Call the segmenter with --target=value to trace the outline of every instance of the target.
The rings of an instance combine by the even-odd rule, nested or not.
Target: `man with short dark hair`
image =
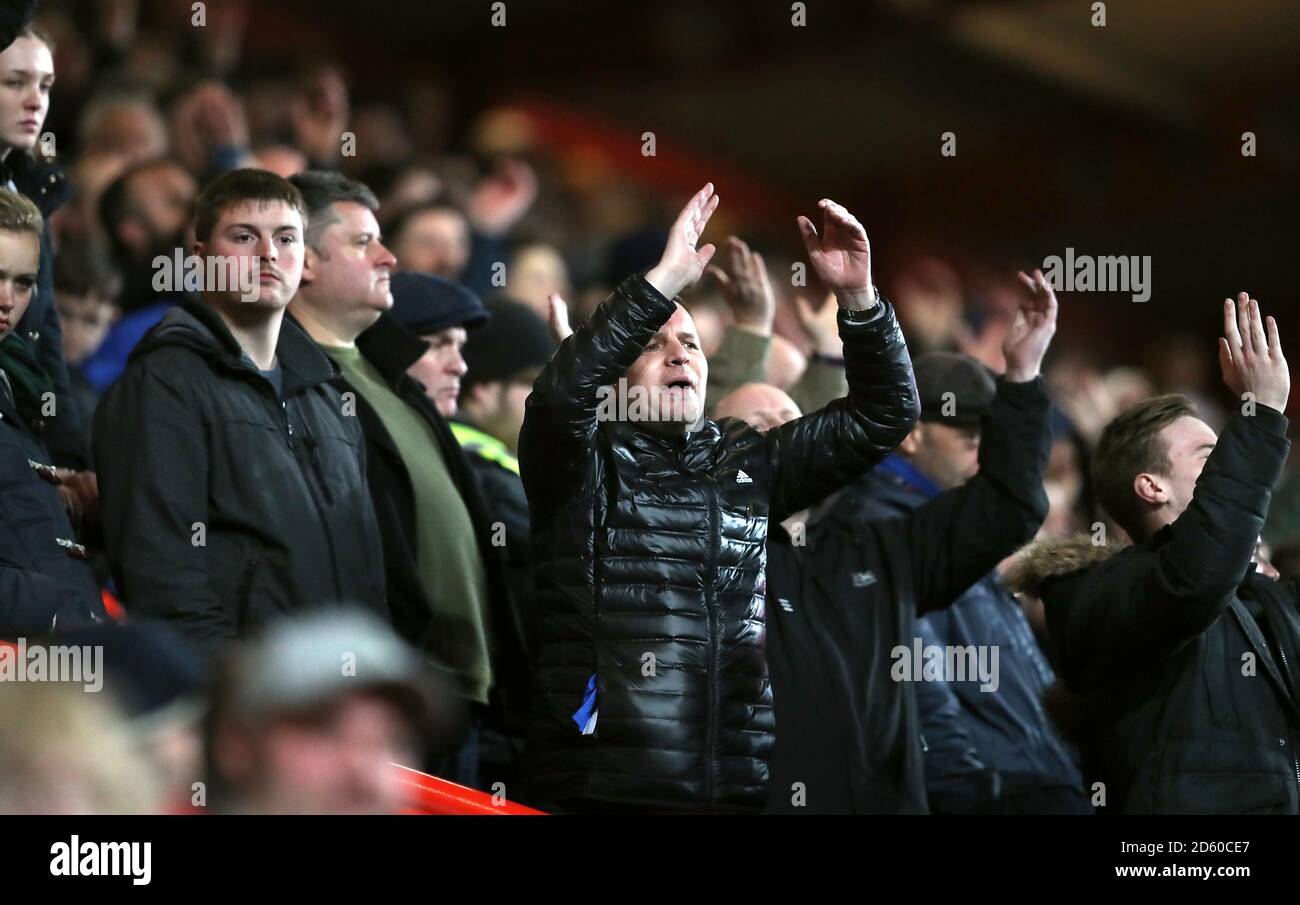
[[[264,170],[233,170],[214,179],[197,198],[195,254],[204,264],[202,302],[186,298],[136,347],[126,372],[99,405],[94,429],[108,552],[127,612],[165,620],[206,654],[249,635],[288,613],[334,604],[357,604],[387,616],[380,538],[365,482],[365,451],[360,425],[344,415],[333,364],[284,312],[301,279],[304,202],[292,184]]]
[[[1050,641],[1064,686],[1056,698],[1057,718],[1081,743],[1085,779],[1105,807],[1123,813],[1300,813],[1300,611],[1300,581],[1274,581],[1257,570],[1253,560],[1272,492],[1290,448],[1285,415],[1291,381],[1275,321],[1261,318],[1258,303],[1244,293],[1224,303],[1224,334],[1219,349],[1224,381],[1241,402],[1218,437],[1180,397],[1157,397],[1123,411],[1105,429],[1094,460],[1094,475],[1102,504],[1135,542],[1121,549],[1094,538],[1038,543],[1012,573],[1017,586],[1044,599]]]
[[[427,303],[437,310],[438,278],[423,274],[390,274],[396,260],[382,242],[375,214],[379,203],[367,187],[335,172],[306,171],[290,178],[307,201],[308,223],[302,284],[291,305],[291,314],[341,370],[336,384],[366,439],[369,486],[383,541],[390,607],[397,630],[429,659],[436,671],[480,717],[495,703],[505,709],[511,691],[526,699],[526,691],[515,687],[527,670],[490,523],[464,457],[437,409],[406,371],[426,348],[421,340],[386,313],[398,296],[408,305]],[[434,766],[439,776],[471,786],[478,784],[477,726],[473,726],[450,762]],[[478,316],[485,314],[475,298]]]

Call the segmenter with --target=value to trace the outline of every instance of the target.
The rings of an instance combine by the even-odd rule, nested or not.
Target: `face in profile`
[[[35,290],[39,268],[39,238],[33,234],[0,231],[0,341],[15,330],[30,304]]]
[[[678,305],[673,315],[651,339],[625,376],[628,396],[642,396],[645,402],[644,407],[628,403],[629,420],[638,420],[634,414],[639,410],[646,411],[645,422],[652,429],[679,432],[690,428],[702,418],[708,371],[708,367],[692,317],[686,309]]]
[[[902,450],[922,473],[943,490],[961,486],[978,472],[978,457],[980,441],[980,430],[978,426],[957,426],[935,421],[919,423],[904,441]]]
[[[1217,435],[1206,423],[1195,417],[1184,416],[1165,426],[1160,432],[1159,438],[1165,444],[1167,460],[1169,464],[1168,474],[1159,476],[1158,480],[1163,490],[1170,520],[1178,518],[1191,502],[1196,483],[1210,454],[1217,443]]]
[[[0,147],[28,150],[34,148],[40,136],[48,112],[50,93],[54,80],[54,69],[52,55],[44,42],[32,37],[20,37],[0,54]]]
[[[248,201],[229,206],[221,214],[208,240],[195,242],[195,250],[205,263],[205,296],[228,310],[241,306],[271,310],[283,310],[298,289],[303,269],[303,219],[296,207],[281,201]],[[206,276],[217,269],[209,265],[209,258],[226,259],[230,267],[220,269],[225,274],[224,285],[210,286]]]
[[[320,234],[319,253],[311,252],[304,270],[304,284],[311,288],[304,294],[311,305],[330,309],[340,320],[350,323],[358,334],[375,322],[383,312],[392,308],[391,275],[396,259],[380,240],[380,229],[373,212],[363,205],[355,202],[343,202],[332,205],[337,222],[332,223]]]

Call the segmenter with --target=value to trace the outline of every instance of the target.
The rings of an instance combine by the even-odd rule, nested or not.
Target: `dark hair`
[[[307,218],[306,205],[300,192],[293,184],[278,175],[262,169],[245,168],[228,171],[217,176],[205,185],[195,201],[195,237],[197,241],[208,241],[221,215],[229,208],[245,202],[282,202],[297,210],[305,222]]]
[[[1150,398],[1133,405],[1114,418],[1103,430],[1092,463],[1092,477],[1098,498],[1105,511],[1136,541],[1143,536],[1143,509],[1133,487],[1134,478],[1145,472],[1168,474],[1171,468],[1167,445],[1158,435],[1166,426],[1185,416],[1195,416],[1196,411],[1192,401],[1183,395],[1169,394]]]
[[[103,191],[98,202],[97,213],[102,228],[107,238],[114,261],[124,265],[130,262],[132,253],[121,241],[117,233],[117,226],[139,211],[129,195],[129,183],[139,174],[164,167],[173,167],[184,170],[184,165],[168,157],[159,157],[133,164],[120,173]]]
[[[288,181],[299,190],[305,202],[307,211],[306,244],[319,254],[321,236],[328,227],[341,220],[333,208],[336,203],[358,203],[374,213],[379,209],[379,202],[369,187],[336,171],[310,170],[292,175]]]
[[[115,299],[120,289],[121,278],[102,243],[89,240],[64,241],[53,259],[53,288],[57,296],[64,293],[77,296],[85,296],[93,293],[108,301]]]

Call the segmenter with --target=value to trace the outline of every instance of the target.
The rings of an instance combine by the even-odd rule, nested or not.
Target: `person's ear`
[[[314,282],[317,275],[316,270],[319,266],[319,254],[309,246],[304,245],[303,260],[303,266],[300,281],[300,286],[305,286]]]
[[[899,446],[899,450],[903,455],[911,457],[917,454],[924,440],[924,425],[918,422],[909,434],[905,436]]]
[[[1160,505],[1168,501],[1169,495],[1169,489],[1164,479],[1158,475],[1150,473],[1141,473],[1134,478],[1133,488],[1138,497],[1144,502],[1154,506]]]

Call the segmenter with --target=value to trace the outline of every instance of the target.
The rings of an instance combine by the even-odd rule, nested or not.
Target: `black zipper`
[[[339,564],[334,539],[317,495],[311,491],[312,477],[308,474],[301,457],[298,453],[293,430],[287,411],[287,400],[279,400],[281,413],[287,434],[287,445],[309,489],[309,495],[318,518],[318,522],[326,540],[331,562],[331,571],[335,586],[335,598],[341,600],[343,595],[343,585],[339,571]],[[320,466],[316,461],[313,467],[318,484],[321,488],[323,494],[329,495],[324,489]],[[314,439],[313,446],[309,453],[309,458],[315,458]]]
[[[712,805],[714,796],[714,770],[716,759],[716,746],[718,711],[717,667],[719,656],[718,621],[713,591],[717,565],[719,534],[721,529],[717,499],[717,489],[711,474],[705,482],[709,500],[710,526],[710,548],[705,580],[705,602],[709,629],[710,653],[708,669],[709,691],[707,722],[705,767],[705,803]]]

